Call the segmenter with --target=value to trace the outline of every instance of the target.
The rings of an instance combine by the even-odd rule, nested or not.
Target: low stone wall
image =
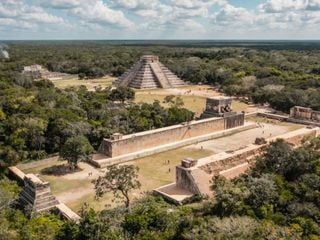
[[[9,173],[11,178],[16,180],[23,184],[23,189],[20,195],[20,202],[27,204],[33,204],[37,208],[38,212],[52,210],[55,209],[59,211],[57,212],[67,219],[78,223],[81,217],[74,212],[68,207],[64,204],[57,200],[54,195],[52,195],[48,182],[43,182],[37,177],[33,174],[26,174],[17,167],[13,166],[9,168]],[[32,188],[38,188],[37,192]]]
[[[309,121],[317,123],[320,123],[320,111],[315,111],[310,108],[300,107],[301,106],[296,106],[290,109],[290,118],[298,119],[303,120]]]
[[[199,194],[199,190],[202,195],[208,195],[208,190],[211,183],[210,181],[214,175],[222,174],[221,175],[227,174],[230,177],[236,177],[243,173],[251,166],[255,163],[256,157],[262,154],[265,148],[269,143],[278,139],[283,139],[289,143],[293,144],[295,146],[299,146],[304,138],[309,136],[316,137],[320,135],[320,128],[303,128],[278,136],[268,139],[266,144],[260,145],[251,144],[244,148],[236,151],[232,153],[224,152],[204,158],[198,160],[196,166],[185,168],[181,166],[177,166],[176,171],[176,185],[185,189],[195,194]],[[202,174],[193,174],[193,172],[199,172],[199,170],[203,170]],[[194,179],[196,175],[200,179]],[[201,186],[197,185],[201,182]]]
[[[188,169],[180,166],[176,166],[176,185],[179,187],[184,188],[191,192],[195,194],[201,194],[201,193],[195,181],[192,176],[191,171],[193,171]]]
[[[150,148],[152,148],[166,144],[172,143],[199,136],[209,134],[209,133],[244,125],[244,114],[237,114],[229,117],[221,118],[214,118],[201,120],[183,124],[176,125],[159,129],[147,131],[129,135],[123,136],[118,139],[104,139],[99,148],[99,152],[104,154],[110,157],[115,157],[139,151]]]
[[[287,142],[295,146],[299,146],[304,138],[309,136],[316,137],[318,134],[318,129],[310,129],[304,128],[275,137],[268,139],[267,144],[260,145],[250,144],[246,148],[238,150],[231,154],[226,153],[222,158],[218,159],[214,159],[210,162],[206,164],[197,166],[202,169],[206,172],[210,174],[219,174],[219,172],[223,171],[236,166],[247,162],[251,165],[254,164],[255,157],[262,154],[265,147],[273,141],[277,139],[283,139]],[[202,160],[198,160],[199,164],[201,164]]]
[[[252,123],[247,123],[242,126],[237,127],[225,130],[218,131],[196,137],[190,138],[184,140],[158,146],[153,148],[149,148],[139,151],[128,154],[110,158],[109,157],[101,159],[92,159],[89,163],[96,167],[101,168],[106,167],[110,165],[118,164],[133,160],[139,158],[148,156],[166,151],[172,150],[178,148],[193,144],[196,144],[201,142],[223,137],[234,134],[239,132],[248,130],[256,127],[256,124]]]

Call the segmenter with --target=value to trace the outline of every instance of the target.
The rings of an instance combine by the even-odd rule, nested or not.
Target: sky
[[[277,39],[300,40],[307,39],[316,40],[320,39],[320,0],[191,0],[0,0],[0,40],[20,40],[91,39],[210,39],[214,40],[231,39],[251,39],[255,40],[270,39]]]

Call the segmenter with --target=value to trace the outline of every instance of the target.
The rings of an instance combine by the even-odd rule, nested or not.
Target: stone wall
[[[320,111],[315,111],[310,108],[301,107],[297,106],[291,108],[290,113],[290,118],[298,119],[303,120],[305,120],[313,122],[320,123]]]
[[[230,154],[226,154],[226,156],[199,167],[206,172],[210,174],[217,174],[220,172],[236,166],[247,162],[251,165],[255,162],[255,157],[262,154],[265,147],[271,142],[277,139],[283,139],[287,142],[295,146],[299,146],[304,138],[310,136],[315,137],[319,134],[317,129],[310,129],[304,128],[291,132],[272,138],[268,139],[268,143],[261,145],[250,144],[246,148],[238,150]],[[201,162],[201,160],[198,161]]]
[[[99,148],[99,152],[105,154],[109,157],[115,157],[139,151],[150,148],[156,147],[167,144],[172,143],[183,140],[208,134],[218,131],[232,128],[244,125],[244,114],[237,114],[235,115],[223,118],[212,118],[203,120],[193,121],[189,123],[181,124],[163,128],[159,129],[142,132],[134,134],[128,135],[123,136],[118,139],[104,139]]]
[[[195,182],[191,174],[191,170],[187,168],[185,168],[181,166],[176,166],[176,185],[179,187],[181,187],[195,194],[201,194],[198,187]]]
[[[188,168],[181,165],[176,167],[176,185],[185,189],[195,194],[200,194],[204,196],[210,195],[207,193],[210,190],[211,180],[214,175],[224,175],[236,177],[245,172],[248,168],[254,164],[257,156],[262,154],[265,147],[271,142],[277,139],[283,139],[289,143],[293,144],[295,146],[299,146],[304,138],[311,136],[315,137],[319,136],[319,128],[310,129],[304,128],[275,137],[270,138],[266,144],[260,145],[251,144],[244,148],[231,153],[225,152],[217,154],[197,160],[197,165]],[[200,170],[201,174],[195,174]],[[226,172],[231,169],[233,171]]]

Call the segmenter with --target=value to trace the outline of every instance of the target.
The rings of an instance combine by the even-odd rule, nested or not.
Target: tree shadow
[[[42,169],[41,172],[41,174],[45,175],[62,176],[68,174],[78,172],[83,170],[80,167],[72,168],[67,164],[59,164],[61,165],[56,165]]]

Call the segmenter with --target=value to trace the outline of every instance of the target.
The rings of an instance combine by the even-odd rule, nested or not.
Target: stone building
[[[48,182],[44,182],[35,175],[33,174],[26,174],[24,177],[23,182],[24,180],[24,186],[22,191],[20,195],[20,200],[21,204],[27,208],[28,208],[34,213],[41,213],[52,209],[56,207],[59,203],[59,202],[51,192],[50,186]]]
[[[228,97],[220,96],[217,97],[211,97],[206,99],[206,108],[204,112],[202,113],[201,118],[221,117],[225,117],[229,116],[234,115],[237,113],[233,111],[231,106],[232,104],[232,98]]]
[[[142,89],[165,88],[172,88],[182,86],[186,84],[179,78],[160,62],[158,56],[150,55],[143,55],[137,63],[133,66],[119,78],[117,79],[116,84],[120,86],[128,86],[133,88]]]
[[[320,123],[320,111],[315,111],[310,108],[300,107],[301,106],[296,106],[290,109],[290,118],[306,121],[314,122],[316,123]]]

